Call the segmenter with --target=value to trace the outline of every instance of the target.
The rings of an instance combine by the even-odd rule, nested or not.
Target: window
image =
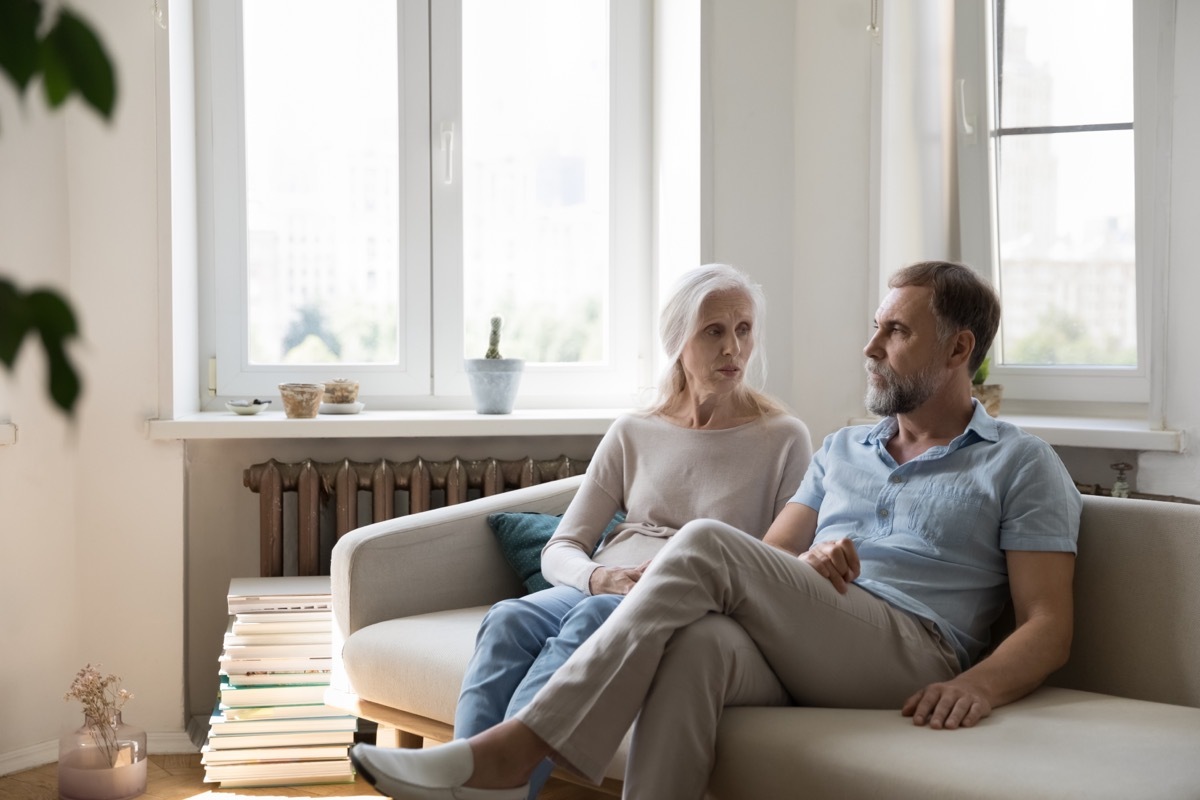
[[[490,316],[505,317],[501,353],[527,361],[521,396],[548,402],[626,403],[646,381],[649,306],[650,80],[648,4],[594,0],[437,0],[222,0],[201,6],[202,92],[211,109],[211,125],[201,113],[202,179],[211,176],[207,209],[213,247],[200,258],[211,276],[210,331],[201,334],[217,357],[217,391],[222,396],[273,393],[279,381],[356,378],[376,406],[412,407],[468,395],[461,359],[484,355]]]
[[[1149,396],[1149,275],[1153,266],[1149,219],[1153,219],[1155,131],[1153,21],[1157,3],[1136,4],[1128,0],[1046,3],[1035,0],[995,0],[958,6],[956,63],[961,227],[964,260],[988,271],[1001,296],[1005,314],[993,351],[993,376],[1016,399],[1147,403]]]

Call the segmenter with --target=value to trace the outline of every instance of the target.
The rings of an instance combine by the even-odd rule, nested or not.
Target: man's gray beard
[[[871,414],[886,417],[909,413],[917,409],[933,395],[938,387],[930,368],[926,368],[908,377],[900,378],[887,365],[875,364],[868,360],[866,364],[868,373],[877,372],[886,379],[886,385],[876,386],[869,378],[865,399],[866,408]]]

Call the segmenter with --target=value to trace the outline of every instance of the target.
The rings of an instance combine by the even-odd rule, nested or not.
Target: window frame
[[[1169,130],[1169,104],[1160,102],[1158,81],[1171,64],[1160,44],[1172,26],[1171,0],[1133,2],[1135,229],[1138,353],[1137,367],[1011,366],[994,363],[989,381],[1004,384],[1006,399],[1042,402],[1153,404],[1160,357],[1164,306],[1154,284],[1165,271],[1165,261],[1155,243],[1163,235],[1154,221],[1162,218],[1169,188],[1162,165],[1169,162],[1169,143],[1158,134],[1165,121]],[[995,0],[976,0],[955,5],[955,106],[961,251],[963,259],[998,285],[996,101]]]
[[[465,372],[461,302],[446,299],[462,297],[461,147],[454,147],[453,185],[438,180],[442,166],[440,126],[449,119],[460,136],[459,2],[405,0],[398,5],[400,120],[401,281],[404,307],[400,330],[400,365],[250,365],[247,360],[245,157],[243,137],[241,0],[214,0],[197,6],[198,179],[200,191],[201,361],[215,356],[215,385],[201,403],[211,408],[230,396],[271,396],[281,381],[320,381],[340,376],[360,381],[360,394],[378,409],[456,408],[470,406]],[[526,364],[519,405],[547,407],[629,406],[650,380],[653,345],[650,302],[653,280],[651,236],[652,5],[649,0],[611,2],[609,44],[612,80],[610,238],[606,364]]]

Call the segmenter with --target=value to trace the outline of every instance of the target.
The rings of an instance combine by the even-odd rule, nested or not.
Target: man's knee
[[[720,558],[731,547],[739,546],[752,537],[732,526],[718,520],[704,518],[689,521],[671,538],[657,558],[679,558]]]

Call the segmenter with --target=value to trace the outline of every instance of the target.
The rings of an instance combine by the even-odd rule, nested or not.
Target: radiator
[[[446,461],[430,461],[419,457],[402,463],[385,459],[372,462],[340,461],[319,463],[310,459],[295,463],[282,463],[272,459],[243,470],[243,484],[260,497],[260,575],[283,576],[285,536],[284,493],[296,493],[295,543],[298,575],[319,575],[321,567],[321,506],[334,503],[334,540],[362,525],[433,508],[434,492],[442,492],[443,505],[454,505],[475,496],[486,496],[584,473],[589,461],[562,457],[548,460],[525,459],[513,460],[485,459],[472,460],[456,458]],[[371,520],[359,521],[359,492],[370,492]],[[408,492],[407,508],[397,507],[396,491]]]

